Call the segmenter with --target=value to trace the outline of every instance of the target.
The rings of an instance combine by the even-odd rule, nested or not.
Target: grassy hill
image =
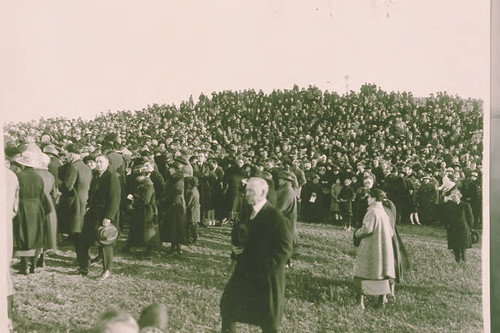
[[[281,332],[479,332],[483,331],[482,314],[481,262],[480,243],[468,252],[468,262],[464,265],[455,264],[451,251],[447,250],[445,231],[436,227],[401,226],[400,232],[411,258],[412,268],[401,285],[396,286],[396,299],[391,299],[385,309],[375,309],[376,298],[368,298],[365,310],[358,309],[351,283],[356,250],[352,243],[352,233],[330,225],[298,223],[300,255],[294,262],[294,266],[287,271],[286,308]],[[13,273],[16,290],[14,324],[18,332],[78,332],[88,330],[106,308],[111,307],[127,311],[137,318],[142,308],[153,302],[162,302],[168,306],[171,332],[215,332],[220,330],[219,299],[231,272],[229,227],[211,227],[199,229],[201,237],[196,245],[185,247],[182,256],[173,256],[160,252],[147,259],[139,248],[130,254],[116,253],[112,277],[101,282],[96,279],[101,272],[102,266],[92,266],[89,278],[76,275],[75,255],[70,245],[63,246],[48,258],[46,268],[40,270],[34,275],[24,276]],[[260,332],[258,328],[239,324],[240,332]]]

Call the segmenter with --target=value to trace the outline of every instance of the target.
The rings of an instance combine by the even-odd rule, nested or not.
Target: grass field
[[[479,332],[483,331],[480,244],[476,244],[468,253],[468,262],[464,265],[455,264],[452,253],[447,249],[444,229],[435,227],[400,226],[400,232],[411,258],[412,268],[401,285],[396,286],[396,299],[391,299],[386,309],[374,309],[376,300],[368,298],[365,310],[358,309],[351,283],[356,250],[352,243],[352,233],[330,225],[299,223],[299,256],[294,262],[294,267],[287,271],[286,307],[281,332]],[[89,277],[76,276],[75,255],[69,244],[49,256],[46,268],[40,270],[34,275],[24,276],[13,273],[16,292],[14,323],[17,332],[86,332],[106,308],[113,307],[127,311],[137,318],[142,308],[153,302],[165,303],[169,311],[170,332],[217,332],[220,328],[219,299],[231,272],[229,233],[229,227],[212,227],[199,230],[201,237],[196,245],[185,247],[182,256],[171,256],[159,252],[147,259],[139,249],[129,254],[116,253],[113,275],[102,283],[96,279],[101,272],[102,266],[92,267]],[[241,332],[260,332],[256,327],[237,325]]]

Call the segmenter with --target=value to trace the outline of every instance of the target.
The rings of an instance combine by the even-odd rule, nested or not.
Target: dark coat
[[[197,188],[193,187],[192,189],[186,190],[185,194],[186,210],[186,217],[188,222],[197,224],[201,221],[200,210],[200,194]]]
[[[222,317],[228,320],[262,326],[279,328],[284,307],[285,287],[285,272],[284,267],[291,254],[292,248],[292,238],[288,223],[282,213],[267,202],[261,210],[251,222],[246,216],[242,222],[247,225],[248,231],[243,253],[238,256],[234,271],[223,293],[220,304]]]
[[[19,182],[19,207],[18,212],[13,221],[13,227],[14,249],[19,250],[30,250],[44,247],[44,236],[46,215],[50,213],[51,208],[44,191],[44,183],[42,178],[33,168],[26,168],[17,174]]]
[[[59,178],[59,169],[62,165],[58,157],[50,155],[50,162],[48,166],[48,171],[54,176],[56,188],[59,188],[61,181]]]
[[[345,217],[354,215],[353,214],[352,207],[353,200],[354,202],[355,194],[354,190],[350,185],[348,186],[343,186],[338,196],[339,202],[339,210],[341,214]]]
[[[97,175],[92,180],[91,190],[89,194],[88,203],[88,210],[85,215],[85,220],[82,232],[82,238],[90,245],[95,241],[96,231],[102,224],[103,219],[106,218],[110,219],[112,223],[116,225],[119,213],[121,194],[121,187],[118,176],[115,172],[111,172],[108,168],[101,176]]]
[[[187,244],[186,213],[186,205],[184,195],[184,178],[182,173],[177,173],[167,179],[161,200],[161,213],[162,215],[160,228],[161,238],[162,242],[170,242],[174,244]]]
[[[44,170],[36,169],[35,171],[42,177],[44,184],[44,191],[46,195],[48,202],[50,206],[50,213],[46,215],[45,229],[44,233],[45,239],[43,249],[57,249],[57,215],[55,207],[54,201],[56,197],[56,193],[55,180],[52,174],[48,170]]]
[[[442,204],[441,219],[447,231],[448,245],[448,249],[460,249],[471,248],[471,231],[474,221],[472,210],[469,204],[463,201],[461,201],[458,205],[452,201]]]
[[[78,233],[82,231],[83,222],[88,198],[90,185],[92,177],[90,168],[84,164],[82,160],[78,160],[63,167],[62,180],[60,187],[61,196],[60,198],[58,210],[58,219],[60,228],[60,232],[73,233]]]
[[[132,242],[132,246],[154,246],[159,245],[159,241],[158,212],[154,186],[152,182],[149,178],[146,178],[142,181],[137,183],[137,186],[133,194],[133,220],[131,224],[131,229],[129,233],[129,237],[133,237]]]
[[[295,237],[296,226],[297,218],[297,211],[298,205],[296,191],[289,182],[280,186],[276,194],[277,198],[275,207],[282,212],[287,219],[289,223],[289,227],[291,231],[293,236]]]

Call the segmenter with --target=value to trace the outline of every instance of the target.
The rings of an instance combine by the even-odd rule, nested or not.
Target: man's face
[[[364,179],[363,183],[366,189],[371,189],[373,186],[373,179],[369,178],[365,178],[367,179]]]
[[[103,172],[108,168],[109,162],[107,158],[103,156],[98,156],[96,159],[96,170],[100,172]]]
[[[265,192],[261,185],[257,182],[253,181],[251,181],[247,183],[245,195],[248,203],[253,206],[258,203],[265,199]]]

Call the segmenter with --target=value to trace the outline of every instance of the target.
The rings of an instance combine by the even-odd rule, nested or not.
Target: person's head
[[[368,192],[367,201],[368,199],[368,204],[370,205],[375,202],[382,202],[386,196],[385,197],[385,193],[381,190],[376,188],[371,188]]]
[[[245,195],[248,203],[253,206],[257,204],[266,199],[267,194],[269,189],[267,182],[262,178],[257,177],[253,177],[249,179],[248,178],[248,182],[246,186]]]
[[[371,189],[372,188],[374,184],[374,180],[372,176],[365,176],[363,180],[364,187],[367,189]]]
[[[95,160],[96,164],[96,165],[95,169],[100,173],[102,173],[107,170],[107,169],[109,165],[109,160],[107,156],[103,154],[101,154],[97,156]]]
[[[80,157],[81,151],[79,146],[71,143],[72,144],[68,144],[65,148],[66,154],[66,159],[70,162],[78,160]]]
[[[168,314],[166,306],[162,304],[154,303],[144,308],[141,313],[138,323],[141,330],[147,327],[152,328],[157,328],[166,333],[168,326]]]
[[[93,328],[92,332],[97,333],[136,333],[139,331],[139,327],[135,319],[129,314],[125,312],[116,310],[108,310],[103,314]]]
[[[96,162],[95,160],[96,156],[92,154],[90,154],[83,158],[83,162],[92,170],[94,170],[96,167]]]
[[[351,178],[346,178],[344,181],[344,185],[347,186],[351,185],[352,181]]]

